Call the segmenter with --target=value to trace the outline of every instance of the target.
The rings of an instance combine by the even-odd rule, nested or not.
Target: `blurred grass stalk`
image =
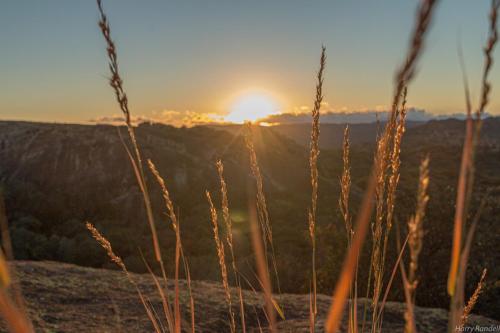
[[[453,331],[460,323],[464,312],[464,292],[467,261],[471,244],[480,209],[477,212],[477,219],[472,223],[467,232],[465,230],[465,223],[469,214],[469,209],[474,180],[475,166],[475,153],[479,140],[483,114],[489,102],[489,97],[491,89],[491,85],[488,78],[493,64],[493,52],[498,40],[497,19],[500,6],[500,0],[492,0],[490,9],[488,39],[483,50],[485,59],[481,83],[481,93],[475,119],[472,118],[472,109],[466,73],[463,63],[462,64],[467,115],[465,136],[457,190],[453,237],[450,265],[447,287],[448,293],[451,297],[450,307],[449,332]],[[467,235],[464,245],[462,248],[463,238]]]
[[[15,274],[9,266],[8,261],[14,260],[7,219],[3,195],[0,190],[0,225],[2,240],[2,247],[0,250],[0,314],[7,326],[10,332],[21,333],[34,333],[34,329],[28,314],[19,284],[13,274]]]
[[[373,310],[377,310],[378,298],[380,294],[383,266],[380,242],[382,235],[382,213],[384,197],[383,192],[385,188],[387,167],[390,154],[390,148],[395,136],[394,128],[399,114],[398,109],[404,88],[408,85],[413,77],[417,61],[422,52],[424,39],[432,17],[433,10],[437,1],[431,0],[421,1],[417,14],[416,22],[405,62],[396,73],[395,84],[392,107],[384,132],[378,142],[374,165],[368,181],[368,186],[356,219],[354,235],[350,248],[346,256],[341,273],[333,294],[332,303],[325,325],[327,333],[336,333],[340,325],[345,304],[350,291],[357,265],[357,261],[367,232],[374,205],[373,200],[374,195],[377,200],[377,211],[375,223],[372,227],[374,238],[374,246],[372,252],[372,264],[374,271],[374,289]],[[376,316],[372,316],[372,333],[378,325],[375,321]]]

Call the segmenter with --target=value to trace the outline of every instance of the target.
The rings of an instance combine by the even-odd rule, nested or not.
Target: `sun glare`
[[[271,115],[279,113],[279,107],[277,102],[269,95],[262,93],[250,93],[239,97],[231,106],[229,114],[225,118],[226,121],[237,123],[243,123],[246,121],[255,122]]]

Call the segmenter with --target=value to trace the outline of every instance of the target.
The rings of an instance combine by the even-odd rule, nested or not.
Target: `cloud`
[[[190,127],[198,125],[207,124],[218,123],[223,122],[223,118],[217,114],[209,113],[201,113],[188,110],[183,111],[173,110],[163,110],[154,118],[156,122],[166,123],[175,126],[185,126]]]
[[[142,123],[161,123],[179,127],[185,126],[190,127],[199,125],[222,124],[228,124],[223,115],[212,113],[203,113],[187,110],[182,111],[178,110],[166,109],[159,111],[152,111],[150,116],[139,115],[131,118],[133,124],[136,125]],[[336,110],[321,111],[321,123],[327,123],[339,124],[348,123],[370,123],[378,121],[386,121],[388,117],[389,111],[383,106],[377,106],[372,109],[364,109],[356,111],[347,111],[346,106]],[[259,120],[259,123],[267,125],[310,123],[311,119],[310,111],[310,107],[306,106],[294,107],[289,113],[275,114]],[[424,121],[447,119],[465,119],[465,114],[461,113],[457,113],[444,115],[435,115],[423,109],[413,108],[409,108],[406,118],[409,121]],[[102,124],[121,125],[125,122],[123,115],[113,115],[111,116],[103,116],[89,120],[90,123]],[[485,112],[485,118],[491,115]]]
[[[215,124],[225,123],[222,116],[212,113],[203,113],[187,110],[183,111],[177,110],[166,110],[158,111],[152,111],[150,116],[139,115],[131,117],[131,121],[135,125],[146,122],[153,123],[161,123],[179,127],[183,126],[190,127],[198,125]],[[120,125],[124,123],[124,117],[120,115],[115,115],[111,116],[106,116],[90,119],[89,122],[99,124],[103,124]]]
[[[125,120],[124,116],[120,115],[114,115],[110,116],[103,116],[95,118],[88,120],[88,122],[98,124],[123,125],[121,124],[123,124]],[[132,116],[131,119],[132,124],[136,125],[137,124],[150,121],[150,118],[143,116]]]
[[[376,106],[374,109],[368,110],[355,111],[347,112],[345,108],[341,108],[339,111],[333,110],[323,111],[321,114],[321,123],[370,123],[378,121],[386,121],[390,112],[382,106]],[[276,115],[272,115],[262,120],[264,122],[271,124],[282,124],[305,123],[309,123],[311,120],[311,115],[307,112],[296,112],[297,109],[302,109],[302,107],[298,108],[294,108],[291,113],[285,113]],[[416,108],[409,108],[406,119],[409,121],[425,121],[450,118],[463,119],[465,115],[461,114],[439,115],[435,115],[425,110]]]

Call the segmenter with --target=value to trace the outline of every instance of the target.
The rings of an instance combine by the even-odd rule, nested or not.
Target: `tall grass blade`
[[[351,247],[344,262],[342,270],[333,295],[332,305],[329,312],[326,323],[326,332],[331,333],[336,332],[340,326],[340,322],[347,297],[357,264],[357,259],[365,238],[373,208],[373,203],[372,199],[376,191],[378,180],[378,174],[377,169],[381,170],[381,166],[376,163],[388,157],[380,156],[380,152],[384,152],[384,156],[389,151],[385,145],[388,145],[393,134],[393,126],[398,114],[398,108],[404,87],[410,82],[413,77],[418,58],[421,56],[425,36],[431,21],[433,10],[437,1],[433,0],[426,0],[421,2],[417,14],[416,22],[405,63],[400,68],[397,72],[395,80],[395,88],[393,100],[393,107],[389,116],[389,122],[380,141],[382,145],[378,150],[371,176],[370,175],[367,188],[356,222],[355,233]]]
[[[152,278],[162,301],[162,304],[165,318],[170,332],[174,332],[175,328],[173,327],[175,326],[174,321],[175,321],[171,311],[171,307],[169,303],[168,298],[163,289],[158,279],[145,259],[141,250],[141,258],[148,272]]]
[[[498,40],[497,19],[500,4],[500,0],[492,0],[489,18],[489,36],[486,45],[484,49],[485,61],[482,78],[481,99],[476,113],[475,128],[473,123],[468,88],[465,75],[464,76],[464,84],[466,95],[467,110],[466,131],[457,190],[456,205],[450,267],[447,288],[449,295],[453,296],[455,292],[459,268],[464,225],[464,221],[468,212],[468,204],[472,191],[474,176],[474,159],[475,149],[479,139],[481,124],[481,117],[489,101],[489,97],[491,86],[488,79],[493,63],[493,51]]]
[[[277,333],[276,323],[275,308],[272,295],[272,287],[267,264],[264,252],[263,240],[261,237],[261,233],[259,230],[259,226],[255,202],[252,197],[250,197],[249,206],[249,217],[250,223],[252,244],[255,255],[256,264],[259,278],[263,287],[266,307],[265,308],[269,323],[269,328],[272,333]]]
[[[211,198],[210,192],[206,190],[206,196],[210,207],[210,211],[211,221],[213,226],[214,238],[216,245],[217,253],[219,260],[219,264],[221,271],[222,282],[224,288],[226,301],[227,303],[230,322],[230,329],[233,333],[236,331],[234,313],[232,309],[232,299],[228,280],[227,265],[226,267],[224,245],[220,238],[219,233],[217,212]]]
[[[408,240],[410,256],[410,261],[408,273],[404,272],[403,277],[407,308],[405,314],[405,318],[406,324],[405,329],[405,333],[415,333],[415,322],[413,310],[415,303],[415,294],[418,283],[417,275],[418,259],[423,246],[423,238],[424,234],[423,225],[423,221],[429,197],[427,192],[429,181],[429,157],[427,156],[421,163],[420,170],[419,183],[417,195],[417,205],[415,214],[410,219],[408,223]]]
[[[273,238],[269,215],[267,207],[266,198],[264,193],[262,173],[261,173],[254,145],[252,131],[252,127],[251,123],[246,123],[245,143],[249,153],[251,170],[256,182],[257,193],[256,194],[256,201],[258,217],[260,224],[264,249],[263,249],[266,265],[268,264],[268,243],[271,251],[271,260],[274,272],[278,293],[281,293],[279,278],[275,256]]]
[[[241,283],[238,269],[236,263],[236,258],[235,256],[232,227],[232,222],[229,211],[229,204],[227,186],[226,182],[224,178],[224,167],[222,162],[223,161],[219,160],[216,162],[216,166],[219,177],[220,183],[220,188],[222,200],[222,209],[224,222],[226,230],[226,242],[228,245],[230,251],[232,268],[233,268],[234,277],[236,285],[238,292],[240,311],[240,317],[242,329],[243,333],[246,333],[245,312],[244,306],[243,295],[241,288]]]
[[[147,185],[145,181],[141,154],[137,142],[134,129],[131,120],[131,114],[128,105],[128,99],[123,87],[123,81],[120,75],[115,44],[111,37],[110,28],[107,17],[104,12],[101,0],[97,0],[97,4],[100,17],[99,26],[107,45],[107,52],[111,76],[109,80],[109,84],[114,90],[116,99],[123,114],[125,119],[125,123],[130,137],[134,154],[132,158],[137,180],[143,195],[144,203],[153,240],[153,245],[157,262],[162,262],[161,256],[161,252],[158,239],[152,210]],[[130,157],[133,155],[127,151]]]
[[[311,199],[311,204],[308,215],[309,234],[311,239],[312,253],[311,261],[312,265],[311,279],[312,283],[311,309],[310,313],[312,317],[311,333],[314,332],[314,325],[317,312],[317,307],[316,296],[317,292],[316,269],[316,241],[315,230],[317,210],[318,188],[318,170],[317,161],[320,153],[319,146],[320,125],[319,123],[321,104],[323,100],[323,75],[326,62],[326,49],[323,45],[320,60],[320,67],[317,74],[316,95],[312,112],[312,123],[310,149],[309,163],[310,169],[311,186],[312,190]]]

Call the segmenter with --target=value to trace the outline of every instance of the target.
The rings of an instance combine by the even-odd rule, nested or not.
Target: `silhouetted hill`
[[[445,144],[462,145],[464,137],[464,121],[456,119],[446,119],[442,120],[431,120],[426,122],[410,121],[406,123],[406,142],[414,140],[421,144],[422,142],[426,143],[439,142]],[[379,131],[383,130],[384,122],[379,123],[373,122],[371,123],[350,123],[349,125],[352,145],[373,145]],[[270,127],[274,131],[292,139],[299,144],[308,146],[310,141],[311,123],[295,123],[293,124],[281,124]],[[337,149],[342,147],[343,134],[346,124],[322,123],[321,127],[320,148],[325,149]],[[483,122],[481,136],[481,144],[500,147],[500,117],[488,117]],[[240,131],[240,125],[225,125],[223,126],[213,126],[214,128],[223,129],[233,133]]]

